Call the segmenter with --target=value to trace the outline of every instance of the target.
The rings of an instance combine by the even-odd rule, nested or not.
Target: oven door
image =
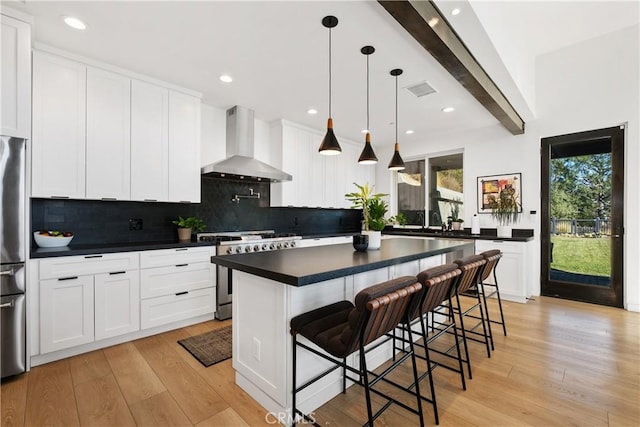
[[[215,317],[220,320],[230,319],[232,315],[232,270],[222,266],[217,266],[217,282],[216,291],[217,295],[216,300],[216,312]]]

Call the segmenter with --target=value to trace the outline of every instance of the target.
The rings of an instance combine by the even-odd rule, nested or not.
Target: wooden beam
[[[474,57],[457,34],[441,14],[432,1],[417,0],[379,0],[378,2],[472,95],[504,126],[514,135],[523,134],[525,123],[497,86]]]

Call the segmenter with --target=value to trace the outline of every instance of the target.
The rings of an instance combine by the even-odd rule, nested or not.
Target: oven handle
[[[0,308],[13,308],[14,306],[15,301],[13,298],[11,301],[6,303],[0,304]]]
[[[0,271],[0,276],[13,276],[15,272],[14,271],[13,269],[9,269],[9,270]]]

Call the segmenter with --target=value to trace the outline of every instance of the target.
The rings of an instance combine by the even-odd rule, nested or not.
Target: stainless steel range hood
[[[254,158],[254,111],[244,107],[234,106],[226,111],[226,141],[227,159],[202,167],[200,172],[205,176],[209,176],[221,178],[241,179],[251,181],[268,180],[272,182],[291,181],[293,176]]]

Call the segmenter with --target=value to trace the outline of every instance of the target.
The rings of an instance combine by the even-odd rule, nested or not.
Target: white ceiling
[[[124,68],[201,92],[204,103],[225,109],[234,105],[242,105],[254,109],[257,118],[267,121],[283,118],[319,129],[325,128],[328,114],[328,30],[321,25],[322,18],[330,14],[339,17],[339,25],[333,29],[333,114],[336,134],[357,141],[364,140],[360,131],[366,127],[365,102],[365,57],[359,52],[362,46],[373,45],[377,50],[370,58],[370,99],[372,143],[376,146],[390,146],[394,141],[394,78],[388,74],[392,68],[402,68],[405,72],[399,79],[399,140],[427,141],[431,135],[489,126],[498,122],[423,50],[378,3],[373,1],[195,1],[112,1],[38,2],[2,2],[32,15],[35,20],[35,41]],[[630,7],[613,6],[622,13],[612,13],[612,1],[592,2],[588,8],[581,2],[480,2],[478,16],[495,12],[511,24],[507,27],[518,35],[512,40],[535,55],[627,26],[638,22],[638,18],[628,18]],[[438,92],[420,99],[401,88],[426,80]],[[77,16],[87,23],[88,29],[82,32],[66,27],[59,18],[63,15]],[[224,85],[217,77],[226,73],[234,77],[234,83]],[[438,1],[442,9],[467,2]],[[305,112],[311,106],[320,112],[314,117]],[[442,113],[441,108],[455,106],[455,113]],[[405,129],[414,129],[415,135],[404,135]],[[449,19],[455,27],[456,17],[449,15]]]

